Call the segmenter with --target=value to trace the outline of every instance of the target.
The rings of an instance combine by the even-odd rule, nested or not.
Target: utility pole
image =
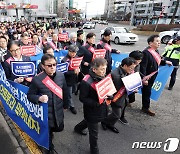
[[[85,20],[87,17],[87,4],[91,2],[86,2],[85,9]]]
[[[131,18],[130,19],[130,29],[133,24],[134,16],[135,12],[136,0],[132,1],[129,1],[129,3],[132,3]]]

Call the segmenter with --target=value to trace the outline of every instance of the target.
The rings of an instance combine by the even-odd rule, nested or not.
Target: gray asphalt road
[[[115,134],[107,130],[107,131],[102,130],[101,126],[99,126],[99,146],[101,154],[165,154],[164,147],[166,150],[166,145],[165,141],[169,138],[176,138],[180,139],[180,97],[179,93],[180,89],[179,73],[178,78],[175,86],[172,91],[167,91],[167,85],[162,94],[160,99],[156,102],[152,101],[151,104],[152,109],[156,112],[156,117],[151,117],[146,115],[140,112],[141,106],[141,95],[137,94],[135,103],[133,103],[132,107],[127,108],[126,115],[129,125],[124,125],[119,122],[116,125],[120,132],[119,134]],[[64,131],[60,133],[56,133],[54,141],[55,145],[55,149],[61,154],[89,154],[89,145],[88,136],[82,136],[75,133],[73,131],[74,126],[83,119],[82,106],[81,102],[79,102],[77,96],[73,96],[73,100],[78,111],[78,115],[74,115],[69,111],[65,111],[65,127]],[[118,49],[123,52],[130,52],[135,49],[142,50],[147,46],[146,40],[148,36],[139,36],[140,41],[133,45],[116,45],[112,42],[112,47]],[[156,146],[153,149],[142,146],[142,149],[138,148],[132,148],[133,142],[139,142],[139,143],[148,145],[152,144]],[[94,31],[97,36],[97,43],[100,38],[99,33],[100,29],[102,29],[106,26],[98,25]],[[180,142],[179,147],[173,154],[180,154]],[[160,51],[162,52],[165,46],[166,45],[161,45]],[[76,29],[68,30],[69,32],[78,30]],[[92,30],[85,30],[86,32],[90,32]],[[142,142],[147,142],[145,143],[140,143]],[[169,147],[172,145],[170,143]],[[160,145],[160,147],[157,146]]]

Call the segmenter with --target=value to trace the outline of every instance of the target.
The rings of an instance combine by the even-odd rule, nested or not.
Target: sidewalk
[[[1,101],[0,102],[0,154],[42,154],[37,145],[28,135],[24,132],[14,123],[12,121],[6,113],[2,106]]]
[[[0,113],[0,154],[24,154],[24,153],[18,143],[16,139],[12,133],[12,132],[9,127],[4,118],[1,112]]]

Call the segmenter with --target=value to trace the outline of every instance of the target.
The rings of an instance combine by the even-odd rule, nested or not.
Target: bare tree
[[[177,12],[179,6],[180,0],[177,0],[177,1],[174,12],[173,13],[170,23],[171,24],[175,23],[174,22],[175,16]]]

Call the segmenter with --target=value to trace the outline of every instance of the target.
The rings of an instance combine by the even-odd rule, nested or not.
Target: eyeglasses
[[[20,48],[18,48],[14,50],[10,50],[10,52],[16,52],[20,51]]]
[[[44,65],[46,66],[51,67],[55,66],[54,67],[58,65],[56,63],[54,64]]]

